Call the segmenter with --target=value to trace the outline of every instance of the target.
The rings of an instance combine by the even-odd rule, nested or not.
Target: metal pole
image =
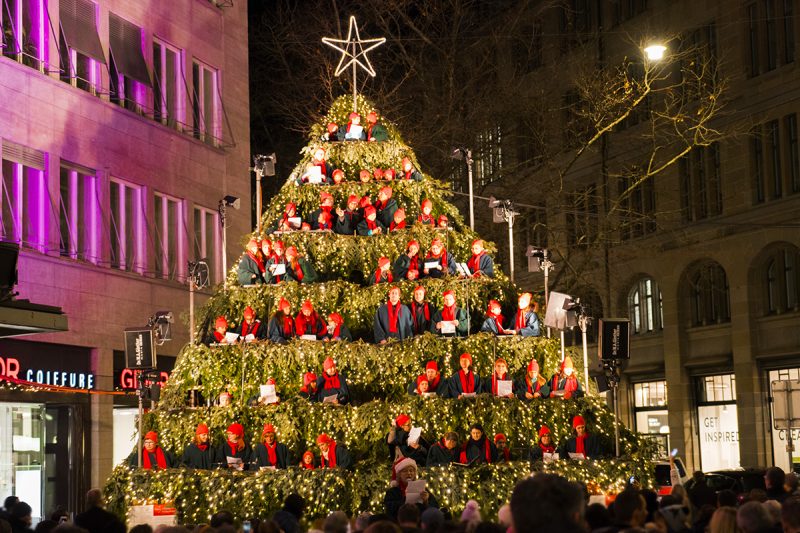
[[[619,384],[615,381],[614,390],[614,420],[615,442],[615,453],[616,457],[620,457],[619,427],[619,419],[618,396],[618,390]],[[615,374],[616,374],[616,368],[612,367]]]
[[[545,312],[546,312],[549,300],[549,271],[553,264],[545,257],[543,261],[542,265],[544,272],[545,303]],[[551,336],[551,329],[548,325],[547,330],[547,337],[550,338]]]
[[[357,69],[357,64],[354,60],[352,67],[353,73],[353,112],[357,112],[357,89],[356,85]]]
[[[787,408],[787,418],[788,422],[786,432],[786,437],[787,443],[786,448],[788,455],[789,462],[788,465],[788,472],[794,472],[793,465],[793,449],[792,426],[793,415],[792,410],[792,391],[791,382],[785,382],[785,387],[784,391]]]
[[[513,225],[514,219],[513,208],[508,210],[508,217],[507,215],[508,223],[509,249],[510,259],[509,265],[510,269],[510,279],[513,284],[514,280],[514,257],[513,234]]]
[[[469,203],[470,223],[470,227],[474,232],[474,209],[473,184],[472,153],[470,149],[466,149],[466,159],[468,174]],[[512,277],[513,275],[513,268],[512,270]],[[513,276],[512,279],[513,282]]]
[[[263,172],[259,170],[256,170],[257,185],[256,198],[256,209],[257,223],[256,225],[259,236],[261,232],[261,224],[262,202],[262,184]]]
[[[194,305],[194,292],[195,288],[193,276],[190,276],[189,283],[189,303],[190,321],[189,325],[190,329],[190,344],[194,345],[195,341],[195,328]]]
[[[584,368],[585,386],[586,394],[588,397],[590,391],[589,384],[588,352],[587,341],[587,317],[583,314],[579,319],[579,323],[582,334],[583,360]]]
[[[143,390],[142,371],[138,371],[138,441],[137,445],[138,467],[142,469],[143,459],[143,433],[142,435],[143,427]]]
[[[560,341],[561,357],[560,361],[563,362],[565,358],[565,335],[564,330],[560,330]]]

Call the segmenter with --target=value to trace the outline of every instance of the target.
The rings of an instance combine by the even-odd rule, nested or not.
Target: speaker
[[[545,326],[559,330],[567,330],[577,325],[576,314],[564,309],[564,305],[567,300],[572,300],[572,296],[557,292],[550,292],[549,295],[545,318],[544,322]]]
[[[630,322],[628,319],[606,318],[608,319],[599,319],[598,324],[599,337],[598,340],[598,358],[605,360],[626,360],[630,358],[629,346],[630,336]]]
[[[153,330],[149,328],[128,328],[124,330],[125,342],[125,347],[126,367],[132,369],[152,369],[156,368],[156,351],[155,344],[156,340]]]

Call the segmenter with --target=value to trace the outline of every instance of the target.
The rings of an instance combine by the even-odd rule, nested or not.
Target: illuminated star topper
[[[335,39],[328,37],[322,38],[322,42],[331,47],[341,52],[342,54],[334,74],[337,77],[343,72],[352,66],[352,77],[354,101],[354,112],[356,107],[356,94],[357,88],[356,83],[357,67],[361,67],[365,71],[372,77],[377,75],[369,60],[367,53],[386,42],[386,38],[365,39],[361,40],[355,17],[350,15],[348,33],[346,39]]]

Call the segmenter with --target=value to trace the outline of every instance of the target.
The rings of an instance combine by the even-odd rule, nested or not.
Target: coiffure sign
[[[95,377],[89,365],[89,350],[70,346],[10,340],[1,340],[0,345],[0,375],[13,379],[48,385],[84,389],[95,389]]]

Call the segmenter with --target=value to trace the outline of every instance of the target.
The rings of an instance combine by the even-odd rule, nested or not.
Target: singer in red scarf
[[[286,299],[281,298],[278,304],[278,309],[268,323],[268,332],[269,340],[278,344],[284,344],[294,337],[294,321],[291,312],[291,305]]]
[[[421,173],[415,169],[409,157],[404,157],[401,162],[402,169],[401,178],[407,180],[421,181],[422,177]]]
[[[448,389],[448,396],[454,398],[462,398],[464,394],[477,394],[482,392],[481,378],[474,373],[472,369],[472,356],[468,353],[463,353],[459,359],[460,370],[455,374],[449,378]]]
[[[394,279],[394,276],[391,270],[391,265],[390,260],[386,257],[380,257],[378,261],[378,267],[370,278],[370,286],[382,283],[392,283]]]
[[[433,202],[429,199],[424,199],[421,204],[421,213],[417,219],[417,224],[427,225],[431,227],[436,227],[436,219],[432,214]]]
[[[319,463],[319,468],[336,468],[349,469],[352,465],[352,458],[349,452],[344,445],[339,444],[327,434],[324,433],[319,435],[316,442],[320,450]]]
[[[607,449],[603,441],[597,435],[588,433],[586,429],[586,424],[583,416],[577,415],[572,419],[572,425],[575,432],[575,436],[567,440],[561,449],[560,453],[561,459],[570,459],[570,453],[575,454],[582,454],[585,459],[595,459],[608,454]]]
[[[392,232],[406,228],[406,216],[404,208],[399,208],[394,213],[392,222],[389,225],[389,231]]]
[[[467,262],[469,270],[473,277],[478,277],[485,276],[490,278],[494,278],[493,263],[492,258],[488,255],[484,249],[484,243],[480,238],[473,241],[471,248],[473,254]]]
[[[228,468],[234,470],[248,470],[251,460],[251,448],[244,443],[244,429],[242,425],[238,423],[234,423],[229,425],[226,431],[226,441],[222,443],[217,447],[216,454],[216,461],[223,468]],[[242,463],[233,462],[228,459],[239,459]]]
[[[295,336],[310,335],[315,336],[318,340],[324,337],[326,333],[326,328],[325,324],[314,309],[312,304],[309,300],[305,300],[302,305],[300,311],[295,319]]]
[[[197,426],[195,436],[193,440],[184,450],[181,462],[183,466],[190,468],[207,470],[211,468],[215,460],[215,455],[214,450],[209,443],[209,430],[207,425],[202,423]]]
[[[517,390],[518,397],[522,400],[530,400],[538,398],[548,398],[550,394],[550,387],[548,381],[539,372],[539,366],[536,360],[532,359],[527,367],[527,371]]]
[[[494,396],[499,396],[498,381],[512,381],[512,392],[503,396],[504,397],[510,398],[514,396],[514,385],[513,380],[509,377],[507,363],[503,358],[498,358],[495,363],[494,370],[491,377],[487,379],[483,389],[486,392],[490,392]]]
[[[316,271],[311,263],[304,257],[300,255],[298,251],[293,245],[286,249],[286,258],[287,262],[286,267],[286,279],[304,284],[308,284],[316,282],[318,277]]]
[[[352,336],[344,322],[343,317],[337,313],[331,313],[328,315],[327,328],[327,332],[324,338],[325,341],[342,341],[340,340],[352,341]]]
[[[275,274],[279,264],[284,266],[285,269],[287,262],[284,253],[284,245],[282,241],[276,241],[273,242],[272,248],[273,248],[272,254],[265,264],[266,271],[265,276],[267,283],[272,284],[276,284],[282,281],[286,277],[285,274]]]
[[[392,181],[396,179],[396,173],[395,169],[390,167],[390,168],[385,169],[383,172],[383,179],[387,181]]]
[[[366,137],[369,142],[380,142],[388,140],[388,132],[384,126],[378,122],[378,114],[374,111],[370,111],[367,115],[367,122],[368,126],[366,132]]]
[[[300,224],[297,223],[297,220],[289,220],[299,218],[297,214],[297,207],[295,203],[290,202],[285,205],[284,211],[277,223],[272,227],[270,228],[269,233],[272,233],[276,231],[287,232],[294,231],[300,228]]]
[[[355,235],[357,227],[362,218],[362,214],[359,211],[359,198],[355,195],[350,195],[347,200],[346,209],[336,208],[336,218],[334,224],[334,230],[337,234],[346,235]]]
[[[211,337],[211,343],[223,344],[227,344],[226,336],[228,323],[224,316],[218,316],[215,320],[214,330]]]
[[[326,150],[319,146],[314,152],[312,161],[312,165],[319,167],[322,178],[324,183],[330,183],[331,175],[333,170],[332,166],[327,164],[326,159]]]
[[[266,272],[266,266],[269,259],[273,256],[272,247],[272,242],[266,237],[261,239],[260,243],[261,251],[260,257],[261,257],[263,264],[265,270],[262,271],[262,276],[266,281],[268,278]]]
[[[475,464],[492,463],[497,462],[497,448],[486,436],[481,424],[475,422],[470,428],[470,436],[462,446],[459,456],[459,462],[463,464]]]
[[[416,381],[412,381],[408,388],[408,392],[411,394],[419,394],[420,378],[424,378],[427,384],[427,390],[423,392],[435,393],[442,396],[447,396],[447,385],[442,382],[437,362],[433,360],[427,362],[425,369],[425,373],[417,377]]]
[[[328,213],[328,222],[332,224],[332,219],[331,215],[333,214],[334,199],[332,195],[325,191],[320,192],[320,204],[319,208],[312,212],[310,216],[311,229],[315,230],[326,229],[332,229],[332,227],[329,223],[329,227],[322,227],[320,223],[322,213]]]
[[[301,461],[300,466],[303,469],[311,470],[315,469],[315,458],[313,452],[309,450],[307,450],[303,453]]]
[[[360,140],[366,140],[366,136],[365,132],[363,128],[358,132],[358,128],[354,128],[354,126],[361,127],[360,122],[361,118],[359,114],[355,112],[350,112],[349,119],[346,127],[345,140],[351,141]]]
[[[574,365],[570,356],[566,356],[560,367],[560,371],[553,375],[550,381],[551,392],[551,396],[559,396],[563,399],[578,398],[583,396],[584,392],[574,370]]]
[[[498,462],[508,462],[513,460],[510,449],[508,446],[507,439],[505,435],[501,433],[497,433],[494,438],[494,442],[497,449]]]
[[[266,329],[261,322],[261,321],[256,318],[254,310],[248,305],[243,312],[243,319],[240,325],[234,331],[246,342],[258,341],[266,339]]]
[[[412,240],[408,242],[405,252],[398,257],[393,266],[393,275],[399,280],[407,279],[410,280],[415,280],[419,278],[420,274],[421,261],[419,255],[419,251],[420,247],[418,241]]]
[[[246,251],[239,262],[237,269],[237,277],[240,285],[244,286],[265,283],[262,274],[264,271],[264,263],[259,251],[259,242],[251,238],[246,247]]]
[[[454,258],[446,250],[441,239],[435,238],[431,243],[431,247],[424,260],[423,271],[424,275],[436,278],[440,278],[444,276],[456,274],[456,266]]]
[[[255,455],[256,465],[260,468],[270,468],[285,469],[294,462],[287,446],[277,441],[275,428],[272,424],[266,423],[262,431],[261,442],[255,447]]]
[[[333,397],[333,400],[327,401],[341,406],[349,402],[349,390],[347,384],[346,377],[343,373],[339,372],[334,361],[331,357],[327,357],[324,361],[323,366],[323,372],[321,376],[317,378],[316,388],[317,390],[317,397],[320,402],[325,402],[326,398]]]
[[[375,343],[380,344],[385,344],[390,339],[394,339],[403,340],[412,337],[412,321],[411,312],[408,307],[400,302],[400,289],[397,287],[391,287],[388,293],[388,302],[381,305],[376,311],[373,324],[373,330]]]
[[[307,400],[315,401],[317,397],[317,391],[316,387],[317,377],[315,373],[311,372],[306,372],[303,376],[303,385],[298,392],[298,396]]]
[[[357,234],[361,236],[370,236],[382,234],[385,230],[385,226],[381,221],[377,219],[377,212],[375,207],[371,205],[367,205],[364,209],[364,218],[359,223],[357,227]]]
[[[333,231],[333,222],[332,213],[324,211],[319,213],[316,219],[316,224],[311,228],[319,231]]]
[[[432,326],[431,330],[433,333],[448,337],[456,336],[460,337],[464,337],[468,335],[467,313],[463,308],[458,307],[456,303],[455,294],[451,289],[443,293],[443,308],[439,311],[435,312],[432,319]],[[455,332],[445,332],[448,324],[455,328]]]
[[[449,221],[447,216],[443,214],[442,214],[438,217],[436,225],[437,229],[442,230],[447,230],[451,229],[449,226]]]
[[[413,427],[411,417],[402,413],[395,419],[395,423],[391,428],[387,437],[387,442],[389,447],[390,457],[398,457],[397,451],[399,450],[399,456],[413,459],[418,462],[425,462],[428,451],[428,443],[420,436],[417,442],[413,442],[409,441],[410,432]]]
[[[142,468],[150,470],[159,470],[176,467],[177,465],[173,457],[169,453],[164,451],[158,444],[158,434],[154,431],[150,431],[145,434],[143,443],[142,458]],[[138,452],[134,451],[128,459],[129,466],[138,467]]]
[[[392,479],[391,486],[386,492],[384,498],[384,508],[387,515],[394,520],[397,520],[400,507],[406,503],[406,493],[409,483],[417,479],[417,462],[410,458],[405,457],[395,462],[392,468]],[[439,504],[435,497],[427,491],[427,485],[425,490],[420,493],[420,501],[415,504],[420,514],[429,508],[438,508]]]
[[[532,301],[532,294],[527,292],[521,294],[518,299],[518,309],[514,317],[513,322],[508,329],[514,330],[516,334],[525,337],[532,337],[539,336],[541,332],[539,319],[537,315],[538,304]]]
[[[409,394],[418,396],[422,396],[429,393],[429,383],[427,377],[423,374],[418,376],[417,376],[416,380],[412,381],[409,387]]]
[[[369,183],[372,179],[372,175],[369,170],[365,169],[361,169],[359,172],[359,181],[362,183]]]
[[[539,461],[543,460],[543,453],[552,454],[556,453],[556,449],[552,439],[552,436],[550,430],[547,426],[542,426],[538,432],[539,439],[538,443],[534,445],[531,449],[529,458],[531,462]]]
[[[426,291],[424,287],[420,285],[415,288],[413,294],[413,300],[410,307],[412,318],[412,329],[414,335],[421,335],[431,330],[432,326],[432,318],[436,313],[436,308],[431,304],[425,300]]]
[[[379,189],[378,198],[374,205],[377,212],[377,218],[384,227],[390,227],[394,218],[395,213],[398,209],[398,205],[396,201],[392,196],[392,187],[386,186]]]
[[[516,333],[512,330],[506,330],[503,326],[504,317],[501,313],[501,306],[499,302],[495,300],[490,300],[488,304],[488,308],[486,313],[486,317],[480,329],[481,332],[489,332],[498,335],[506,335]]]

